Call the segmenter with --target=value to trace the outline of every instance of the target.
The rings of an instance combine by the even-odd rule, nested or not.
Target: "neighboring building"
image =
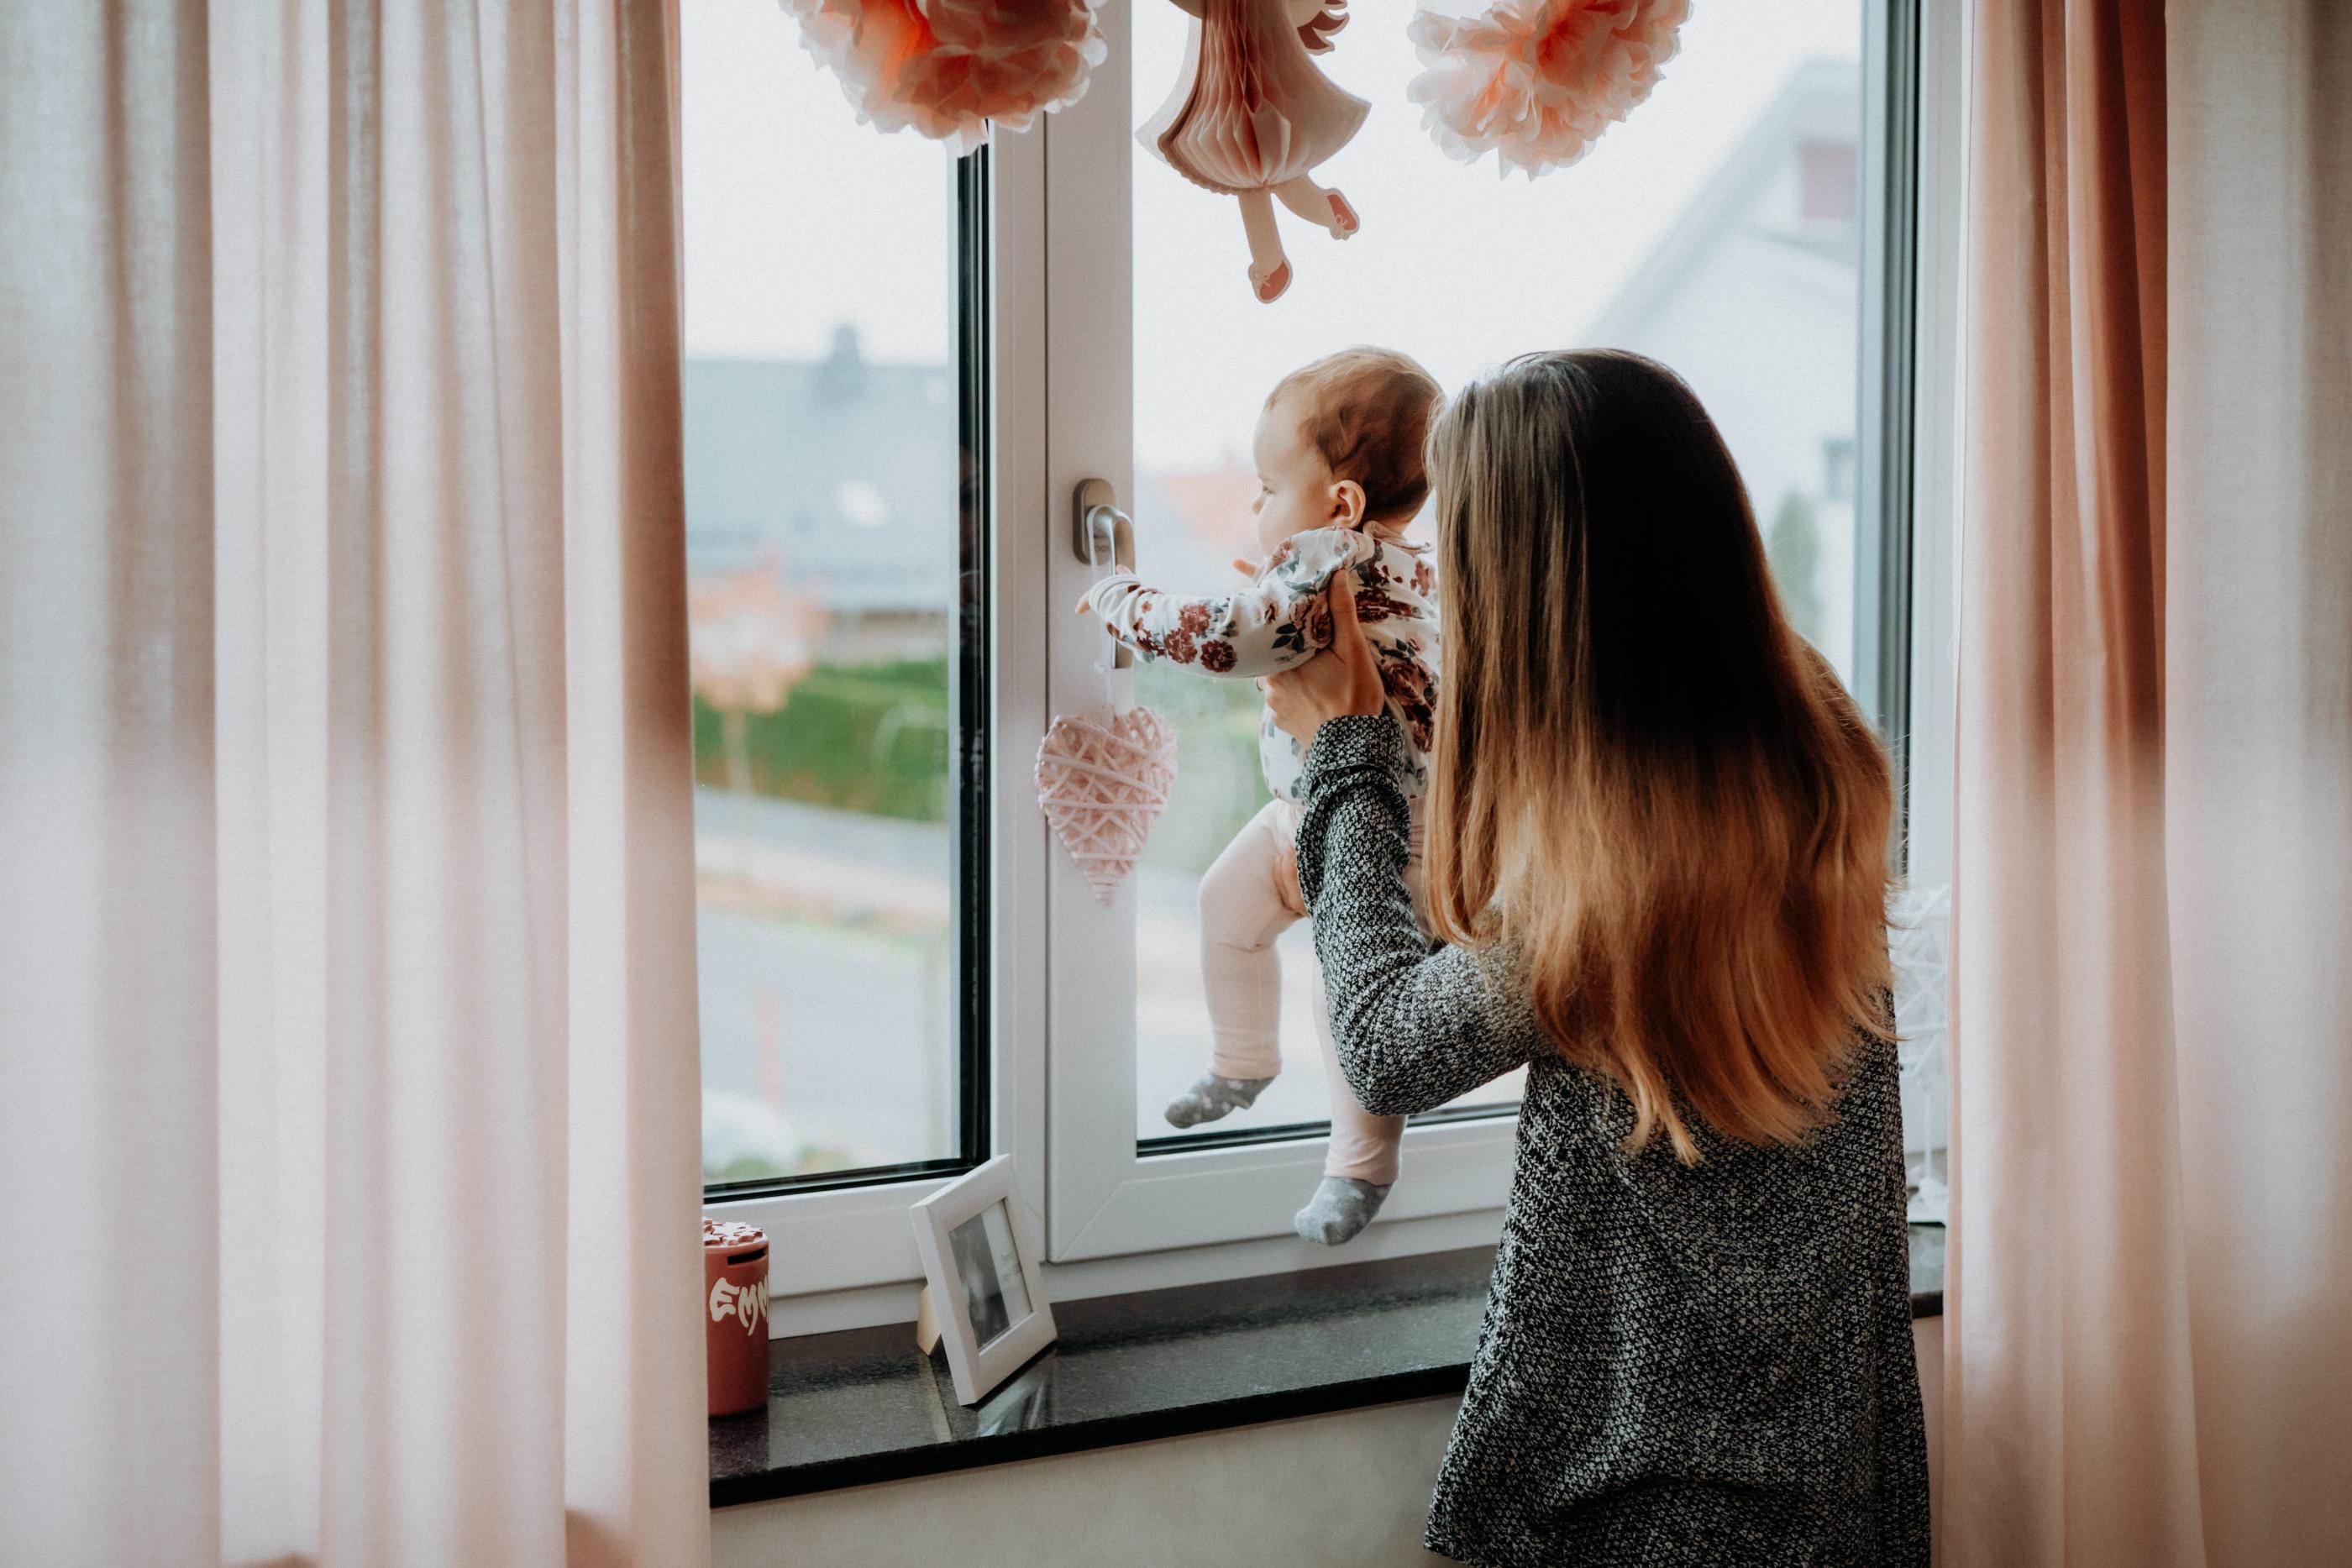
[[[1810,574],[1811,584],[1783,582],[1793,613],[1812,606],[1808,633],[1850,675],[1857,396],[1859,70],[1853,63],[1819,61],[1801,67],[1584,335],[1584,341],[1640,350],[1674,367],[1692,382],[1732,446],[1780,572]],[[829,615],[819,657],[834,664],[939,653],[956,589],[960,465],[955,380],[946,365],[880,365],[864,360],[854,329],[839,329],[829,356],[817,361],[687,361],[684,372],[688,569],[705,579],[776,559],[787,587],[820,599]],[[1185,592],[1234,584],[1230,559],[1257,554],[1250,511],[1257,483],[1238,457],[1205,472],[1138,475],[1139,563],[1148,578]]]
[[[1820,620],[1810,633],[1843,672],[1851,673],[1859,284],[1857,150],[1861,83],[1852,62],[1815,61],[1800,68],[1584,336],[1589,343],[1639,351],[1671,366],[1689,381],[1718,424],[1741,468],[1759,524],[1771,540],[1776,519],[1801,518],[1782,529],[1775,566],[1811,556]],[[1809,521],[1815,547],[1804,550],[1801,530]],[[1783,584],[1790,599],[1802,598],[1801,584]]]
[[[863,359],[855,329],[838,329],[830,356],[820,361],[688,360],[683,371],[688,571],[706,583],[774,561],[786,586],[821,601],[829,617],[819,656],[834,664],[935,655],[943,648],[956,583],[960,466],[955,383],[945,365],[877,365]],[[1144,570],[1186,589],[1213,590],[1232,580],[1231,558],[1257,553],[1251,508],[1258,483],[1247,466],[1230,465],[1205,475],[1143,476],[1135,507]]]
[[[830,616],[821,656],[836,664],[940,653],[956,585],[961,455],[955,382],[944,365],[879,365],[864,361],[854,329],[838,329],[831,355],[819,362],[689,360],[684,364],[684,455],[689,572],[703,576],[736,572],[772,557],[793,587],[818,592]]]

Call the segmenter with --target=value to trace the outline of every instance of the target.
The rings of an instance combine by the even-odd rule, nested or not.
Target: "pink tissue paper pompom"
[[[1091,71],[1108,54],[1090,0],[780,0],[782,9],[800,22],[803,45],[817,60],[835,73],[860,119],[887,132],[910,128],[924,137],[948,142],[959,155],[984,143],[991,120],[1022,131],[1037,114],[1065,108],[1083,96]]]
[[[1448,16],[1422,6],[1408,29],[1425,68],[1408,89],[1411,99],[1426,105],[1424,122],[1441,149],[1467,162],[1493,150],[1505,177],[1516,166],[1530,176],[1576,162],[1610,124],[1622,120],[1646,98],[1677,48],[1677,31],[1689,14],[1691,0],[1497,0],[1478,16]]]

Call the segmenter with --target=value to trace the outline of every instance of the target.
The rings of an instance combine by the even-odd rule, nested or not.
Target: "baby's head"
[[[1391,350],[1359,347],[1320,359],[1284,377],[1268,397],[1256,428],[1253,453],[1262,488],[1255,509],[1261,547],[1270,553],[1297,532],[1333,526],[1363,529],[1387,539],[1400,535],[1418,513],[1430,489],[1423,452],[1427,433],[1444,396],[1436,382],[1411,358]]]

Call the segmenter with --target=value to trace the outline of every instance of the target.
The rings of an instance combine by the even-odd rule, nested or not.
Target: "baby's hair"
[[[1355,481],[1364,490],[1366,522],[1401,528],[1418,513],[1431,490],[1425,459],[1426,436],[1443,399],[1442,389],[1423,367],[1403,353],[1359,346],[1322,358],[1286,375],[1266,398],[1269,409],[1288,392],[1299,393],[1301,432],[1316,447],[1335,477]]]

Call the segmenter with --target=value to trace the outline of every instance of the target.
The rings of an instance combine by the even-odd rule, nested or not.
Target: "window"
[[[1791,616],[1850,679],[1854,663],[1853,490],[1822,469],[1821,453],[1854,444],[1860,247],[1854,193],[1862,115],[1862,10],[1853,0],[1816,0],[1796,5],[1715,7],[1694,16],[1663,89],[1576,168],[1529,183],[1451,162],[1425,134],[1406,89],[1422,67],[1401,25],[1364,9],[1319,64],[1336,82],[1375,106],[1359,135],[1317,177],[1347,192],[1364,226],[1342,245],[1282,215],[1297,282],[1270,308],[1249,296],[1237,204],[1190,186],[1132,140],[1133,454],[1140,568],[1150,580],[1205,592],[1231,576],[1230,559],[1254,554],[1249,438],[1263,397],[1283,372],[1334,349],[1366,340],[1413,353],[1449,387],[1514,353],[1549,345],[1606,344],[1653,354],[1686,375],[1722,426],[1748,480]],[[1171,1136],[1161,1107],[1202,1069],[1208,1030],[1192,894],[1210,861],[1265,798],[1255,751],[1257,695],[1247,683],[1213,682],[1163,664],[1143,669],[1138,691],[1180,727],[1183,776],[1138,879],[1137,1132],[1150,1148],[1171,1149],[1322,1121],[1327,1088],[1313,1041],[1314,959],[1304,923],[1283,936],[1285,1071],[1251,1108],[1192,1136]],[[1157,106],[1180,71],[1188,20],[1172,5],[1134,6],[1130,119]],[[1517,1075],[1472,1096],[1463,1108],[1515,1102]]]
[[[1801,187],[1800,216],[1807,223],[1851,224],[1855,220],[1856,147],[1851,141],[1820,141],[1804,143],[1799,150]]]
[[[695,748],[698,920],[706,1182],[724,1189],[958,1167],[982,1155],[984,954],[973,893],[985,863],[985,791],[971,765],[985,749],[985,622],[974,366],[958,344],[980,295],[959,253],[985,178],[978,157],[953,167],[934,145],[876,135],[799,46],[793,22],[767,0],[702,0],[681,15],[686,301],[685,446]]]
[[[1081,102],[959,164],[932,144],[863,127],[769,0],[698,0],[684,19],[689,553],[694,580],[707,1178],[750,1218],[793,1223],[802,1291],[912,1279],[904,1205],[984,1154],[1011,1150],[1060,1270],[1218,1269],[1227,1243],[1280,1245],[1320,1166],[1324,1097],[1307,927],[1286,934],[1285,1073],[1249,1113],[1178,1134],[1161,1107],[1206,1064],[1194,894],[1201,871],[1265,798],[1255,756],[1255,692],[1145,664],[1135,689],[1178,726],[1181,773],[1137,873],[1105,907],[1045,831],[1028,772],[1050,717],[1099,707],[1098,635],[1068,608],[1093,576],[1071,543],[1074,492],[1101,478],[1135,518],[1139,570],[1170,588],[1215,588],[1251,546],[1249,434],[1266,390],[1297,364],[1358,340],[1411,351],[1449,387],[1517,351],[1580,343],[1627,347],[1675,365],[1716,416],[1741,467],[1789,610],[1903,751],[1908,746],[1915,5],[1732,0],[1695,12],[1660,90],[1577,167],[1530,182],[1448,162],[1404,97],[1419,68],[1398,16],[1362,6],[1321,67],[1374,111],[1318,177],[1346,191],[1364,226],[1344,244],[1282,217],[1297,281],[1271,308],[1251,298],[1237,205],[1183,183],[1133,138],[1176,76],[1186,19],[1170,5],[1106,5],[1107,58]],[[1431,1247],[1490,1238],[1506,1186],[1517,1083],[1507,1079],[1414,1126],[1384,1216]]]
[[[1850,503],[1854,499],[1858,455],[1855,443],[1851,437],[1832,437],[1824,441],[1822,452],[1823,473],[1822,494],[1828,498]]]

